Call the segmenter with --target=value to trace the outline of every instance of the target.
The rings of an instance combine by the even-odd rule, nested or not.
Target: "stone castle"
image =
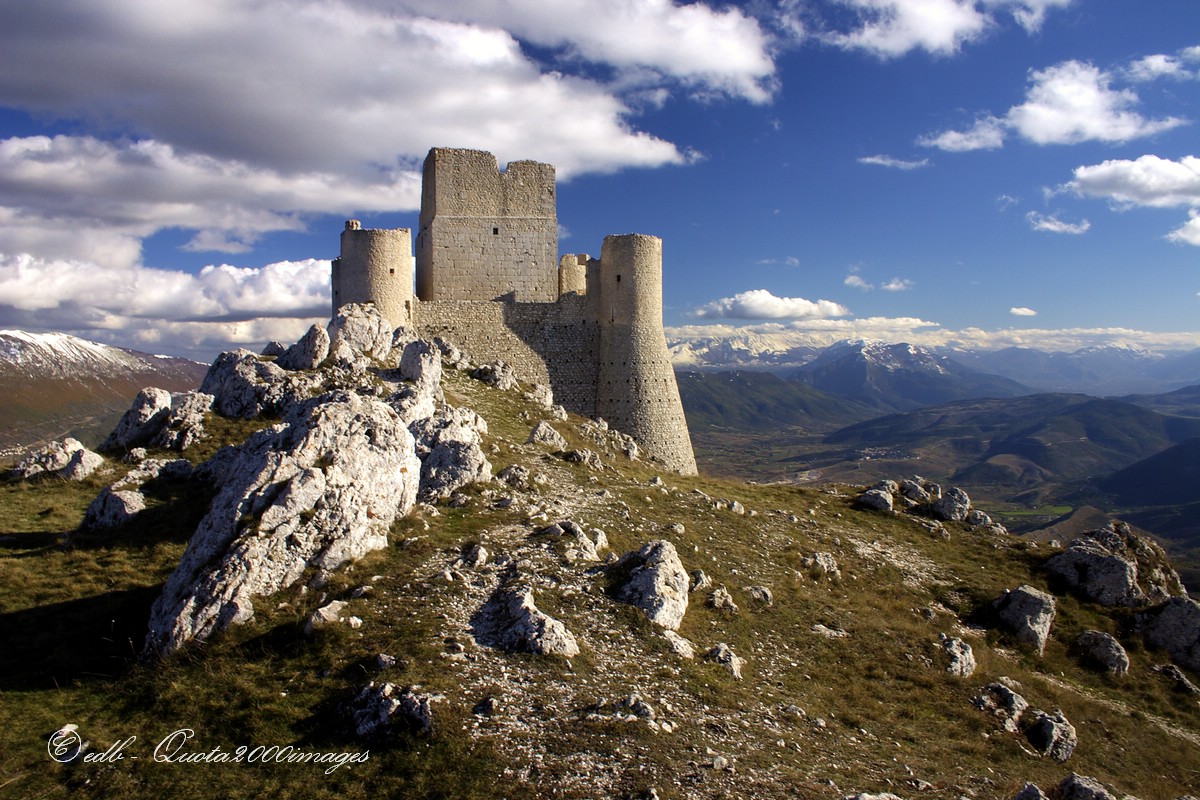
[[[333,310],[347,303],[370,302],[395,326],[414,326],[425,338],[442,337],[478,359],[499,359],[510,363],[521,380],[550,386],[558,403],[577,414],[601,418],[636,440],[650,454],[678,473],[696,474],[696,464],[662,325],[662,241],[658,237],[636,234],[606,236],[599,260],[583,253],[559,257],[554,166],[530,161],[511,162],[502,172],[493,154],[473,150],[433,148],[425,158],[420,218],[414,259],[410,229],[363,229],[356,220],[349,221],[341,237],[341,256],[332,262]]]

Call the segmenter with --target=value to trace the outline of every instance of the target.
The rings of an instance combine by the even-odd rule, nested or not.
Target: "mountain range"
[[[114,418],[128,408],[130,400],[143,387],[154,386],[176,392],[197,388],[207,369],[207,365],[176,357],[153,355],[97,343],[60,333],[32,333],[6,329],[0,335],[0,453],[68,435],[92,444],[102,428],[110,427]]]
[[[760,332],[747,331],[718,336],[691,335],[669,330],[667,343],[677,371],[769,370],[783,374],[806,368],[850,351],[859,351],[864,357],[894,362],[903,361],[902,349],[911,348],[916,359],[948,358],[956,369],[967,369],[1015,381],[1035,392],[1078,392],[1096,395],[1166,392],[1200,383],[1200,350],[1166,353],[1155,352],[1129,344],[1116,343],[1087,347],[1071,352],[1047,352],[1030,348],[1012,347],[996,350],[981,350],[958,347],[927,348],[857,338],[832,343],[815,340],[811,334],[796,331]]]

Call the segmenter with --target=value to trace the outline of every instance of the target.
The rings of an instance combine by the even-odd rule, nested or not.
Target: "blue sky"
[[[223,348],[294,339],[328,308],[328,267],[345,217],[376,227],[415,226],[420,160],[432,145],[492,150],[502,161],[533,158],[559,167],[560,251],[598,253],[604,234],[640,232],[663,236],[665,318],[677,336],[784,331],[826,342],[853,336],[987,348],[1016,344],[1061,350],[1114,340],[1162,350],[1200,348],[1200,5],[1188,0],[818,0],[681,5],[664,0],[477,0],[275,0],[271,2],[152,0],[0,0],[5,68],[0,71],[0,327],[58,330],[136,348],[208,359]]]

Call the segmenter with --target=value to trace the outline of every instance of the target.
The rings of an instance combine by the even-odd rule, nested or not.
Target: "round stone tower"
[[[600,329],[596,405],[596,414],[624,433],[629,434],[650,453],[663,461],[669,469],[685,474],[696,474],[697,470],[686,422],[665,339],[662,320],[662,239],[641,234],[610,235],[604,239],[599,268],[599,290],[595,308]]]
[[[349,303],[374,303],[379,313],[395,327],[408,326],[413,323],[413,293],[414,265],[410,229],[362,229],[358,220],[348,220],[341,236],[341,256],[332,262],[332,305],[335,316],[340,307]]]

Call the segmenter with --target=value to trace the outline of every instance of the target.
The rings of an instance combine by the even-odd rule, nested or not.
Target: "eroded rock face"
[[[628,554],[617,563],[626,566],[634,564],[628,580],[617,592],[618,598],[641,609],[650,621],[663,628],[677,631],[687,610],[689,595],[689,577],[681,562],[673,544],[665,540],[657,540],[644,545],[638,552]]]
[[[961,639],[940,634],[940,642],[949,659],[949,665],[946,670],[954,675],[962,677],[969,677],[975,672],[976,663],[971,646]]]
[[[1164,649],[1176,663],[1189,669],[1200,671],[1200,603],[1185,597],[1177,597],[1169,600],[1161,606],[1139,616],[1147,645]]]
[[[977,708],[990,714],[999,720],[1004,729],[1014,733],[1019,731],[1021,720],[1029,705],[1025,698],[1003,682],[993,682],[982,688],[972,702]]]
[[[971,500],[965,491],[957,487],[949,487],[941,497],[933,502],[932,510],[935,517],[945,521],[966,522],[971,509]]]
[[[240,447],[224,453],[218,493],[152,610],[146,652],[165,656],[193,639],[201,639],[253,617],[252,599],[292,585],[309,570],[328,571],[385,545],[392,520],[408,511],[416,500],[420,468],[411,435],[393,410],[380,401],[347,394],[322,395],[292,408],[285,423],[255,434]]]
[[[375,309],[373,304],[349,304],[342,306],[331,320],[328,327],[329,343],[329,358],[335,363],[345,367],[361,366],[370,361],[385,362],[391,352],[393,337],[393,327]]]
[[[314,324],[309,329],[297,342],[278,356],[275,363],[282,368],[290,370],[309,370],[314,369],[321,365],[329,355],[331,339],[328,332],[323,325]]]
[[[78,440],[68,437],[61,441],[55,441],[38,450],[31,453],[16,466],[13,471],[14,477],[27,480],[38,476],[55,474],[68,480],[82,480],[92,474],[103,462],[103,457],[89,450]]]
[[[539,610],[536,606],[532,589],[526,585],[502,586],[495,592],[476,617],[474,634],[479,641],[505,650],[543,655],[557,655],[569,658],[580,654],[576,639],[563,623]]]
[[[1025,732],[1029,743],[1041,753],[1061,763],[1069,759],[1073,753],[1078,743],[1076,729],[1070,723],[1060,710],[1050,714],[1039,711]]]
[[[251,419],[265,413],[279,414],[294,399],[307,396],[312,383],[295,374],[289,374],[273,363],[261,360],[250,351],[242,349],[223,353],[214,361],[200,387],[200,392],[214,396],[213,409],[222,416]]]
[[[1120,643],[1111,635],[1100,631],[1088,630],[1081,633],[1077,638],[1075,644],[1078,649],[1087,660],[1100,666],[1115,675],[1122,676],[1128,673],[1130,664],[1128,654]]]
[[[152,442],[153,446],[181,451],[186,449],[206,436],[204,422],[205,416],[213,407],[214,399],[212,395],[199,392],[188,392],[172,395],[170,410],[161,427],[155,435]]]
[[[102,447],[105,451],[119,451],[149,444],[163,426],[170,412],[172,401],[171,395],[167,390],[149,387],[140,391]]]
[[[1054,596],[1028,585],[1023,585],[1015,589],[1007,591],[993,602],[998,618],[1016,637],[1019,641],[1029,644],[1035,648],[1039,655],[1043,653],[1045,646],[1056,611]]]
[[[1114,523],[1073,540],[1065,551],[1046,562],[1047,570],[1090,599],[1103,605],[1134,607],[1148,605],[1186,594],[1178,575],[1170,565],[1168,558],[1160,546],[1136,534],[1124,523]]]
[[[433,417],[415,422],[410,426],[422,464],[420,479],[420,494],[423,499],[432,500],[448,497],[461,487],[471,484],[490,480],[492,467],[482,449],[483,436],[488,430],[486,421],[472,410],[445,406]]]

